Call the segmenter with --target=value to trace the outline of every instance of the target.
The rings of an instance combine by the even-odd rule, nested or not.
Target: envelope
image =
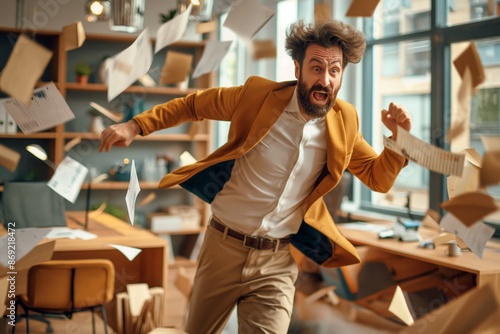
[[[448,201],[441,203],[441,207],[451,213],[461,221],[464,225],[469,226],[499,209],[491,196],[483,192],[467,192],[459,195]]]
[[[500,183],[500,173],[498,172],[500,169],[500,151],[488,151],[484,153],[483,160],[483,165],[480,171],[480,179],[479,183],[481,187],[484,187]]]
[[[352,0],[351,4],[346,13],[345,16],[350,17],[371,17],[373,14],[380,0]]]
[[[484,82],[486,77],[480,57],[475,46],[475,42],[471,42],[467,48],[458,56],[453,61],[454,66],[462,78],[463,78],[466,68],[469,68],[472,78],[472,83],[474,88],[483,82]]]

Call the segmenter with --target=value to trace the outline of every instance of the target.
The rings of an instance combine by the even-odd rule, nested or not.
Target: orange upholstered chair
[[[36,265],[30,268],[28,274],[28,288],[27,295],[18,296],[18,301],[25,313],[26,321],[26,332],[29,334],[29,324],[30,310],[45,315],[63,314],[71,319],[74,312],[90,311],[92,315],[93,332],[95,333],[94,309],[99,308],[102,316],[106,334],[107,332],[107,323],[104,305],[112,300],[114,295],[115,270],[112,262],[105,259],[86,259],[84,260],[53,260]]]

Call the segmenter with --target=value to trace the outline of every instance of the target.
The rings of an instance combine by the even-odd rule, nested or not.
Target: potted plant
[[[84,84],[88,82],[88,78],[89,76],[92,72],[92,68],[86,63],[81,62],[83,63],[77,63],[74,68],[76,76],[76,81],[79,83]]]
[[[175,17],[177,13],[177,9],[172,9],[167,12],[169,13],[161,13],[159,14],[161,23],[165,23],[169,21]]]

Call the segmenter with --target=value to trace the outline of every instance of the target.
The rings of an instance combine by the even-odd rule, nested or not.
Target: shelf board
[[[124,181],[108,181],[106,182],[101,182],[90,185],[92,190],[127,190],[130,182]],[[139,182],[141,190],[163,190],[163,188],[158,188],[158,182]],[[174,186],[170,188],[164,188],[167,189],[184,189],[180,186]],[[81,188],[84,189],[88,189],[88,184],[84,183]]]
[[[134,140],[141,141],[185,141],[189,142],[194,141],[208,141],[209,137],[205,134],[198,134],[192,137],[187,134],[152,134],[148,136],[137,136]],[[91,140],[100,140],[100,134],[96,133],[80,132],[66,132],[63,136],[67,139],[73,139],[79,137],[82,139]]]
[[[173,87],[152,87],[138,86],[134,85],[127,88],[123,93],[144,93],[162,95],[177,95],[181,96],[204,89],[202,88],[193,88],[181,89]],[[68,82],[66,85],[66,89],[76,91],[99,92],[107,92],[108,86],[104,84],[92,83],[83,84]]]
[[[54,132],[40,132],[29,134],[25,134],[21,132],[20,133],[12,134],[0,134],[0,138],[5,139],[10,139],[8,138],[17,139],[55,139],[56,137],[56,133]]]

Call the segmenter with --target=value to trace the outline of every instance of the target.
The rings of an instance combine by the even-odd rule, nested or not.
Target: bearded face
[[[299,105],[302,113],[308,118],[317,118],[325,116],[330,109],[334,106],[337,95],[342,83],[343,73],[343,54],[342,49],[338,46],[332,46],[326,47],[316,44],[312,44],[307,47],[304,55],[304,59],[300,62],[296,59],[294,60],[295,68],[295,76],[298,81],[297,88]]]
[[[330,109],[334,106],[336,97],[341,85],[334,90],[331,86],[324,87],[318,84],[316,84],[309,88],[303,79],[303,75],[300,75],[298,81],[298,101],[304,112],[309,116],[313,118],[317,118],[324,117]]]

